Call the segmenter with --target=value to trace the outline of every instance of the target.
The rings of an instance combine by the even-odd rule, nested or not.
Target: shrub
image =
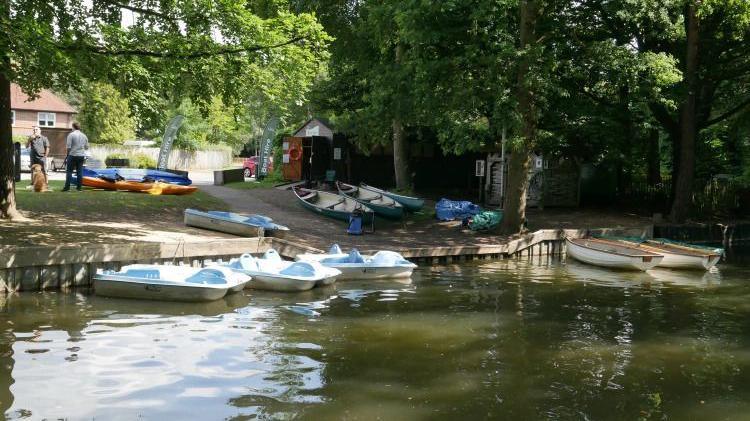
[[[149,156],[141,153],[137,153],[130,156],[130,161],[131,167],[136,168],[156,168],[157,164],[156,160]]]
[[[114,153],[107,155],[106,160],[115,159],[125,159],[128,157],[124,154],[120,153]]]

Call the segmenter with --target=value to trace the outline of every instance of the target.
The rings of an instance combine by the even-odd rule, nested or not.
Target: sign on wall
[[[268,175],[270,165],[271,157],[273,154],[273,142],[279,121],[277,117],[272,117],[268,122],[264,130],[261,140],[261,150],[259,160],[260,169],[256,174],[256,179],[261,179]]]
[[[176,139],[177,133],[184,120],[184,116],[180,115],[177,115],[172,118],[166,126],[159,155],[157,165],[157,169],[162,170],[166,169],[168,164],[169,158],[174,140]]]

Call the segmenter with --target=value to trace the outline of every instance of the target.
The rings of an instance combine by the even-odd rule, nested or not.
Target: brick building
[[[71,132],[71,127],[76,111],[72,106],[49,90],[42,90],[36,100],[28,97],[17,84],[11,84],[11,112],[12,132],[13,136],[29,136],[32,132],[32,127],[36,125],[40,126],[43,135],[47,136],[50,141],[50,156],[65,155],[65,141],[67,134]]]

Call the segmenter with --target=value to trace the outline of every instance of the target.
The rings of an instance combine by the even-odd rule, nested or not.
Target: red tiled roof
[[[22,90],[17,84],[11,84],[11,108],[19,110],[28,110],[54,112],[67,113],[76,113],[76,110],[65,101],[46,89],[41,91],[38,98],[31,100]]]

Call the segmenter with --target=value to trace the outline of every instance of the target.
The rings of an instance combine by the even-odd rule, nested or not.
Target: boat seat
[[[342,199],[337,202],[331,205],[327,206],[327,209],[331,209],[332,210],[338,205],[345,202],[346,199]]]

